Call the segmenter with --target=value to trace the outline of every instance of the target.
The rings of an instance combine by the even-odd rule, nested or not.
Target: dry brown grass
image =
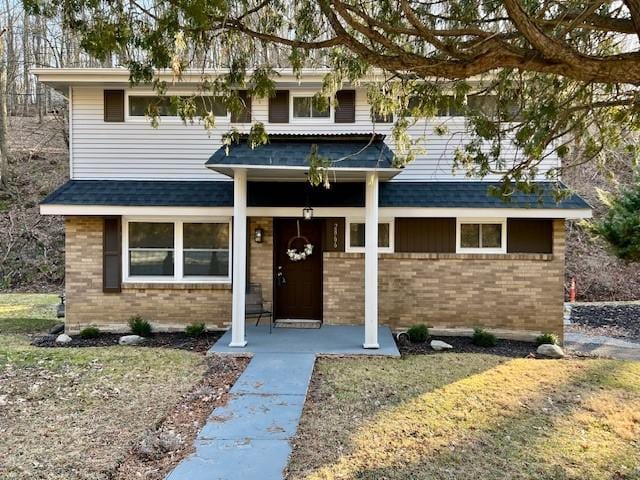
[[[318,364],[311,395],[306,407],[289,468],[288,479],[470,479],[605,479],[640,478],[640,413],[636,408],[640,401],[640,363],[605,360],[561,360],[508,359],[476,354],[448,354],[431,356],[415,356],[400,360],[378,359],[321,360]]]
[[[201,379],[206,367],[202,355],[179,350],[120,347],[69,349],[47,349],[31,347],[23,337],[0,335],[0,475],[1,479],[107,479],[145,431],[163,419],[181,397]]]

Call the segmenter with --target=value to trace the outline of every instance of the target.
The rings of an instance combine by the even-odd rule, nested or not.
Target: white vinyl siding
[[[138,179],[161,180],[219,180],[228,178],[204,167],[204,163],[221,144],[221,135],[231,129],[229,119],[219,118],[213,132],[207,132],[199,122],[185,126],[179,119],[161,118],[159,128],[153,129],[148,121],[130,120],[120,123],[104,123],[103,118],[103,87],[73,87],[71,155],[71,178],[76,179]],[[453,158],[457,147],[464,145],[469,138],[464,132],[465,120],[461,117],[440,117],[427,122],[420,122],[409,129],[414,138],[425,137],[423,144],[424,151],[396,177],[393,181],[436,181],[467,180],[464,170],[452,173]],[[372,123],[365,89],[357,89],[356,94],[356,122],[337,124],[331,118],[309,119],[301,123],[268,124],[268,100],[253,98],[252,103],[252,122],[264,122],[267,133],[312,133],[323,134],[375,132],[389,134],[392,127],[391,123]],[[541,179],[549,168],[557,167],[558,159],[551,155],[540,167]],[[434,134],[434,128],[444,122],[450,131],[442,136]],[[516,158],[515,148],[504,150],[504,159]],[[486,176],[486,180],[498,178]],[[386,141],[393,147],[389,137]],[[131,93],[145,90],[135,89]],[[247,130],[246,125],[239,130]]]

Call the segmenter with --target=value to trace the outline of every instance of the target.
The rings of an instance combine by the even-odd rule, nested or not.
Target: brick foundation
[[[502,255],[470,254],[381,254],[379,264],[379,322],[395,328],[404,328],[417,323],[425,323],[433,327],[451,328],[483,326],[487,328],[537,332],[553,332],[562,336],[564,254],[565,250],[564,225],[563,220],[554,220],[553,254],[506,254]],[[324,321],[328,324],[362,324],[364,313],[364,255],[360,253],[326,253],[324,255]]]

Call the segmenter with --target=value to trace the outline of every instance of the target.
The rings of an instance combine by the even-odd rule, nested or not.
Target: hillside
[[[9,135],[10,161],[10,179],[8,191],[0,191],[0,291],[19,291],[62,292],[64,276],[64,235],[62,218],[39,215],[38,204],[43,198],[68,178],[68,152],[62,120],[52,116],[39,125],[34,117],[10,117]]]
[[[24,291],[59,292],[63,289],[64,275],[64,236],[62,218],[39,216],[38,202],[68,178],[67,149],[63,127],[59,118],[49,117],[42,126],[33,118],[12,117],[10,131],[10,145],[12,156],[10,167],[12,176],[8,194],[0,191],[0,291]],[[602,242],[591,238],[580,227],[577,222],[569,222],[567,228],[567,270],[565,294],[571,277],[575,275],[578,285],[578,299],[592,301],[640,299],[640,264],[627,265],[609,254]],[[597,198],[596,188],[612,189],[612,183],[591,164],[567,172],[564,180],[594,206],[596,216],[604,211]],[[623,182],[629,180],[630,172],[626,162],[613,167]]]

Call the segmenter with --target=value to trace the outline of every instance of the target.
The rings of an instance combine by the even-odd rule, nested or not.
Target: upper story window
[[[152,111],[156,111],[159,116],[174,117],[178,116],[176,101],[172,101],[172,97],[168,96],[140,95],[128,95],[129,117],[143,117]],[[222,98],[213,96],[204,96],[200,97],[194,97],[193,100],[195,107],[194,117],[205,117],[209,112],[213,112],[214,116],[219,117],[225,117],[229,114]],[[182,101],[193,97],[188,96],[181,96]]]
[[[294,95],[292,98],[292,117],[295,119],[330,118],[331,114],[331,107],[329,106],[324,110],[318,109],[313,100],[313,96],[298,96]]]
[[[146,219],[124,221],[123,232],[123,249],[125,253],[124,264],[125,279],[131,281],[161,281],[165,282],[180,281],[195,282],[230,281],[230,224],[229,220],[219,221],[187,221],[177,220],[173,221]]]
[[[501,219],[499,220],[458,220],[457,237],[457,253],[506,253],[506,220]]]

